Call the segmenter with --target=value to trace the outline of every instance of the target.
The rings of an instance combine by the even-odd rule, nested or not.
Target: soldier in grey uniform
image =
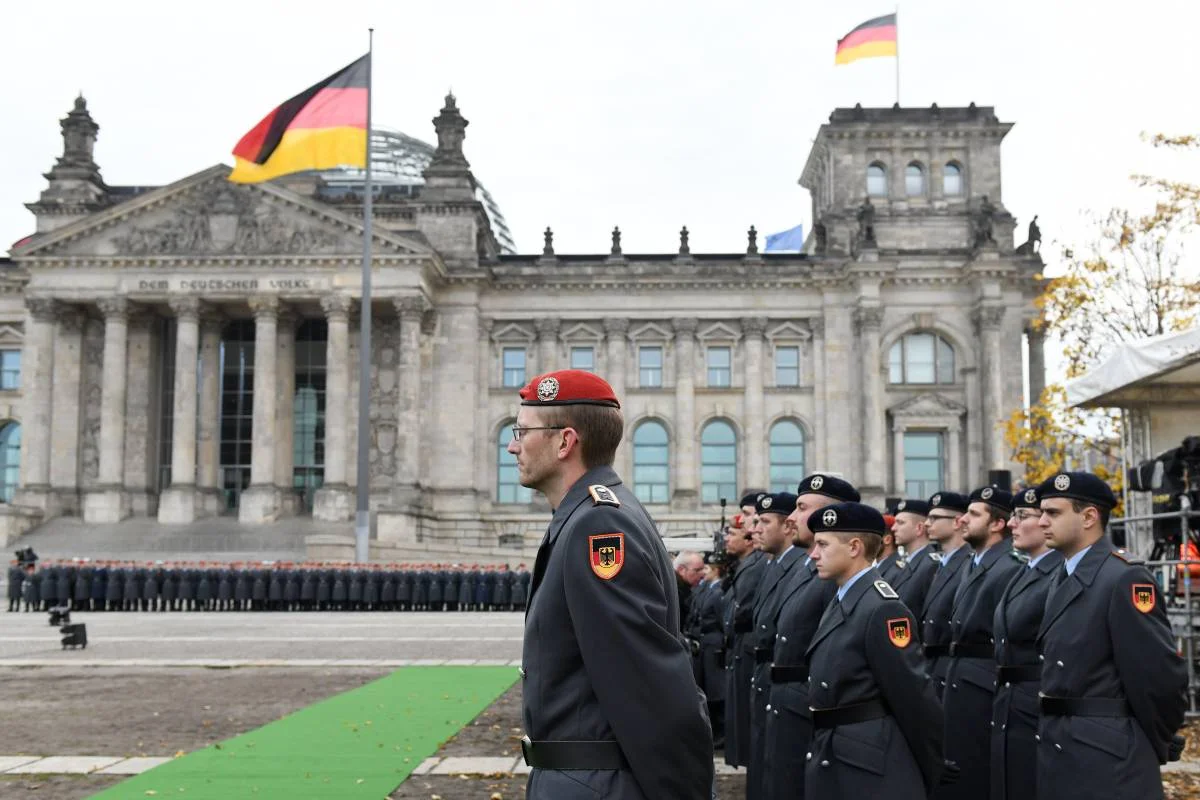
[[[703,697],[694,684],[687,650],[679,635],[678,600],[670,561],[653,521],[611,468],[624,426],[618,402],[607,382],[590,372],[566,370],[534,378],[520,393],[522,401],[509,450],[516,458],[520,483],[543,493],[555,512],[537,555],[527,614],[522,663],[526,763],[532,768],[526,796],[531,800],[710,800],[713,783],[713,747]]]
[[[833,602],[826,608],[807,654],[814,733],[806,758],[806,798],[886,798],[890,800],[925,800],[944,772],[942,711],[926,673],[926,665],[916,638],[916,619],[871,564],[881,544],[884,522],[879,511],[858,503],[838,503],[819,510],[808,521],[816,542],[813,553],[820,576],[839,585]]]
[[[994,613],[993,630],[997,668],[997,685],[991,725],[991,800],[1028,800],[1036,797],[1036,761],[1041,669],[1036,638],[1041,624],[1052,577],[1065,561],[1060,552],[1049,549],[1045,532],[1039,524],[1041,514],[1036,489],[1030,488],[1014,496],[1014,512],[1009,524],[1014,548],[1028,557],[1028,563],[1009,583]]]
[[[936,551],[928,537],[926,519],[931,508],[927,501],[912,499],[903,499],[898,503],[894,517],[893,532],[897,546],[904,548],[904,558],[897,562],[898,568],[889,582],[898,593],[902,602],[912,610],[917,611],[923,608],[926,595],[939,562],[934,557]]]
[[[1105,797],[1145,800],[1164,797],[1159,766],[1180,757],[1183,741],[1175,734],[1185,718],[1187,667],[1178,653],[1164,603],[1154,577],[1142,563],[1115,549],[1104,534],[1115,498],[1109,486],[1090,472],[1063,472],[1043,482],[1037,489],[1042,513],[1039,523],[1048,533],[1049,545],[1064,556],[1063,570],[1055,572],[1039,632],[1042,665],[1036,796],[1041,800],[1068,800]]]
[[[952,636],[943,702],[945,715],[946,760],[956,762],[960,771],[959,780],[952,785],[939,787],[934,796],[940,800],[974,800],[987,795],[990,784],[990,721],[996,683],[995,645],[993,639],[994,612],[1008,584],[1024,563],[1012,549],[1008,523],[1012,508],[1012,494],[998,487],[988,486],[974,490],[969,497],[968,511],[964,518],[964,541],[972,552],[955,597],[951,625]]]
[[[970,558],[970,548],[964,547],[959,519],[966,513],[969,503],[966,495],[942,491],[930,499],[930,510],[926,522],[932,540],[941,546],[941,556],[938,568],[934,574],[919,617],[921,624],[920,640],[936,693],[940,699],[943,693],[946,673],[949,666],[949,646],[952,640],[951,618],[954,597],[960,584],[961,573]]]
[[[22,597],[22,585],[26,574],[20,561],[14,560],[10,564],[8,571],[7,590],[8,602],[8,612],[14,612],[19,611]]]
[[[861,495],[850,483],[833,476],[813,474],[800,481],[796,502],[789,518],[793,526],[795,546],[805,551],[802,560],[794,569],[782,591],[770,677],[769,711],[766,721],[764,766],[766,775],[765,796],[772,799],[788,800],[804,798],[805,755],[812,736],[806,653],[823,612],[833,597],[836,587],[832,581],[820,579],[811,554],[815,539],[807,523],[813,513],[837,502],[857,502]]]
[[[764,568],[754,604],[752,641],[754,657],[750,711],[750,761],[747,772],[746,800],[761,800],[766,797],[766,719],[770,712],[771,666],[774,650],[777,618],[787,582],[792,571],[805,556],[794,544],[794,526],[788,519],[796,507],[797,496],[789,492],[763,495],[758,501],[756,511],[761,521],[762,549],[770,559]]]
[[[750,694],[754,663],[752,654],[745,655],[745,643],[752,630],[754,597],[766,556],[753,545],[749,518],[738,514],[725,534],[726,553],[737,560],[724,591],[722,618],[724,640],[726,679],[725,704],[725,738],[724,757],[726,764],[736,767],[749,765],[750,755]],[[752,509],[758,493],[748,495]]]

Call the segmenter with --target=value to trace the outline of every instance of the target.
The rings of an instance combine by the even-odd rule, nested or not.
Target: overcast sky
[[[241,135],[278,103],[350,61],[366,49],[366,27],[376,27],[374,120],[432,143],[432,123],[450,87],[469,121],[465,150],[476,174],[497,198],[522,252],[539,252],[543,228],[554,227],[558,252],[607,252],[612,225],[621,225],[626,252],[672,252],[681,224],[690,227],[694,252],[741,251],[750,223],[765,234],[810,221],[808,194],[796,184],[812,140],[834,106],[890,106],[895,100],[894,60],[876,59],[834,67],[835,41],[860,22],[894,8],[876,0],[760,2],[565,2],[412,2],[211,0],[205,3],[60,1],[6,5],[0,57],[0,251],[34,229],[33,216],[22,207],[44,188],[43,174],[62,150],[58,124],[80,90],[100,127],[96,159],[111,184],[166,184],[233,157],[228,154]],[[1001,120],[1017,123],[1004,145],[1004,203],[1023,228],[1036,212],[1047,240],[1078,241],[1085,233],[1080,212],[1142,202],[1126,178],[1135,171],[1161,171],[1200,180],[1200,157],[1167,159],[1139,141],[1141,132],[1200,133],[1200,106],[1195,99],[1200,5],[1185,0],[1124,2],[910,0],[900,5],[901,103],[906,106],[994,105]]]

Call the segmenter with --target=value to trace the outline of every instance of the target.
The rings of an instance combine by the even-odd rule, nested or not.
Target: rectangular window
[[[776,378],[776,387],[796,387],[800,386],[799,371],[799,347],[794,346],[776,347],[775,356]]]
[[[731,349],[727,347],[708,347],[707,352],[707,386],[715,388],[728,388],[731,384]]]
[[[905,496],[916,498],[928,498],[943,488],[944,468],[944,456],[943,435],[938,432],[905,432],[903,442]]]
[[[503,374],[502,386],[506,388],[519,388],[525,385],[526,379],[526,348],[506,348],[502,352]]]
[[[643,388],[660,388],[663,384],[663,349],[659,346],[639,347],[639,386]]]
[[[0,390],[16,390],[20,388],[21,350],[2,350],[0,354]]]
[[[570,364],[572,369],[582,370],[592,372],[595,368],[594,348],[590,347],[573,347],[571,350],[571,359]]]

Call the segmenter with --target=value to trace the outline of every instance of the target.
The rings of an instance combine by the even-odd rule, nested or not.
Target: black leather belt
[[[952,643],[948,649],[949,656],[955,658],[977,658],[994,659],[995,655],[994,646],[990,644],[956,643]]]
[[[773,658],[773,647],[754,647],[755,664],[766,664],[771,662]]]
[[[1070,698],[1043,696],[1040,699],[1041,714],[1048,716],[1083,716],[1120,718],[1133,716],[1132,710],[1124,698],[1104,698],[1100,697]]]
[[[926,658],[932,658],[948,656],[950,650],[948,645],[923,645],[923,651]]]
[[[630,767],[617,741],[543,741],[533,742],[527,736],[522,738],[521,743],[524,760],[527,766],[538,769],[565,770],[628,770]]]
[[[809,677],[809,670],[807,666],[803,665],[773,665],[770,672],[771,682],[776,684],[808,682]]]
[[[827,729],[890,716],[887,708],[883,701],[878,698],[856,704],[824,709],[812,709],[814,729]]]
[[[1040,665],[1030,665],[1028,666],[1001,666],[997,668],[997,679],[999,683],[1017,683],[1040,682],[1042,669]]]

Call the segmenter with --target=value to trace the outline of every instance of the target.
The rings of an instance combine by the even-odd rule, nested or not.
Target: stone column
[[[536,319],[535,324],[538,335],[538,360],[533,374],[541,374],[559,369],[564,366],[559,356],[558,339],[558,334],[560,327],[560,319],[551,317],[545,317]]]
[[[807,458],[806,471],[812,473],[827,469],[828,459],[827,451],[826,394],[825,324],[823,318],[817,317],[809,320],[809,326],[812,336],[811,342],[812,382],[814,398],[813,441],[813,457]]]
[[[170,307],[176,315],[176,339],[171,474],[171,484],[160,499],[158,518],[160,522],[180,524],[193,522],[196,517],[197,362],[199,338],[199,319],[200,303],[196,297],[179,297],[169,300]]]
[[[897,423],[893,425],[893,482],[894,490],[893,494],[902,498],[908,496],[905,490],[904,449],[904,437],[906,430],[906,425]],[[956,486],[959,484],[950,484]]]
[[[880,330],[882,319],[882,309],[876,306],[860,306],[855,312],[855,320],[860,346],[862,378],[862,460],[864,471],[863,489],[882,492],[885,485],[885,451],[884,446],[885,412],[883,400],[882,369],[880,354]]]
[[[626,394],[626,385],[628,344],[627,335],[630,323],[627,318],[607,317],[603,323],[606,334],[606,372],[604,376],[612,387],[623,408],[628,408]],[[615,465],[618,473],[628,483],[632,484],[632,441],[625,439],[623,447],[618,448]]]
[[[296,356],[296,329],[299,322],[297,317],[284,308],[280,311],[277,321],[277,338],[276,387],[275,391],[276,405],[274,466],[275,472],[274,482],[279,492],[281,514],[296,515],[300,500],[293,490],[294,466],[294,411]]]
[[[420,505],[420,389],[422,381],[421,370],[421,322],[428,303],[420,296],[395,297],[394,303],[399,320],[397,400],[396,404],[397,424],[397,466],[393,498],[395,504],[403,508],[414,508]]]
[[[275,482],[275,444],[276,426],[277,354],[278,350],[277,335],[280,306],[278,298],[273,296],[251,297],[249,304],[255,316],[255,352],[253,398],[251,485],[241,494],[239,509],[239,522],[254,524],[272,521],[280,515],[280,497]]]
[[[124,488],[130,502],[131,513],[136,516],[152,517],[157,515],[160,494],[158,482],[159,452],[157,434],[163,398],[162,382],[174,377],[161,375],[161,319],[148,313],[130,315],[127,325],[127,363],[125,369],[126,382]]]
[[[1001,325],[1005,311],[1004,307],[982,306],[977,309],[975,316],[984,355],[983,428],[984,458],[985,470],[1002,469],[1008,461],[1002,428],[1000,424],[1003,413],[1003,390],[1001,376],[1001,358],[1002,352]]]
[[[62,513],[77,514],[80,510],[79,485],[79,452],[81,439],[83,406],[81,389],[83,332],[86,317],[77,307],[60,308],[54,344],[51,453],[50,484]]]
[[[494,432],[490,408],[490,391],[493,381],[492,376],[494,363],[492,358],[491,331],[495,320],[485,316],[479,318],[476,363],[476,378],[478,389],[476,408],[475,436],[483,448],[481,457],[476,459],[475,470],[475,485],[480,489],[480,494],[494,503],[497,483],[496,462],[498,439]]]
[[[343,409],[348,409],[350,404],[350,375],[352,367],[349,344],[349,313],[351,301],[347,295],[329,294],[320,299],[327,321],[326,373],[325,456],[323,485],[314,498],[313,519],[324,521],[351,521],[355,511],[355,499],[347,480],[348,441],[352,432],[348,424],[350,417]]]
[[[947,486],[958,487],[964,487],[962,476],[961,427],[956,423],[947,430],[948,443]]]
[[[745,455],[746,471],[745,486],[768,488],[769,484],[768,475],[769,448],[766,443],[765,424],[764,371],[764,339],[766,319],[758,317],[743,318],[741,325],[745,344],[745,435],[742,450]]]
[[[1029,401],[1031,405],[1038,403],[1045,386],[1045,356],[1044,351],[1045,335],[1043,330],[1039,328],[1035,321],[1031,321],[1026,330],[1027,338],[1029,373]]]
[[[84,519],[90,523],[116,523],[130,515],[129,497],[124,491],[124,466],[126,414],[126,374],[129,303],[124,297],[102,298],[97,304],[104,316],[105,328],[102,374],[98,488],[88,494],[85,500]]]
[[[220,342],[224,319],[214,312],[208,311],[202,313],[200,321],[200,354],[197,447],[197,475],[198,503],[205,515],[218,515],[225,509],[223,492],[219,483],[220,447],[220,395],[221,383]]]
[[[967,448],[967,472],[964,484],[974,485],[985,477],[983,468],[984,450],[984,442],[986,431],[985,418],[980,386],[980,371],[976,366],[960,368],[965,385],[967,412],[966,430]]]
[[[15,499],[15,504],[37,508],[45,512],[47,517],[57,514],[57,508],[50,493],[50,469],[51,457],[54,342],[59,303],[49,298],[29,298],[26,302],[28,313],[28,323],[23,356],[24,372],[24,401],[21,457],[22,461],[22,486]]]
[[[695,335],[699,321],[694,318],[678,318],[672,321],[675,332],[675,422],[676,428],[673,505],[678,509],[692,509],[698,506],[697,478],[700,467],[696,451],[697,437],[695,414]]]

